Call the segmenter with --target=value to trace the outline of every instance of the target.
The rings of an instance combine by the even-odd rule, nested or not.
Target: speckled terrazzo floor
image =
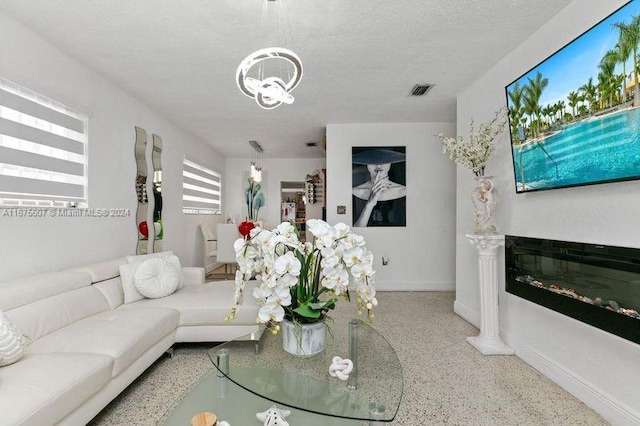
[[[478,334],[478,330],[453,313],[454,292],[378,292],[379,305],[373,326],[394,346],[403,368],[404,382],[403,398],[396,420],[389,425],[401,426],[440,425],[607,425],[606,421],[586,406],[515,356],[483,356],[465,341],[465,337]],[[90,425],[155,425],[189,387],[212,367],[205,351],[212,345],[177,345],[173,359],[163,356],[96,417]],[[335,316],[351,316],[356,307],[341,303]]]

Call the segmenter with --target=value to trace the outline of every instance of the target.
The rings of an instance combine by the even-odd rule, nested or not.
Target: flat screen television
[[[640,91],[638,82],[640,63],[640,0],[634,0],[627,3],[571,42],[505,87],[508,107],[512,155],[517,193],[628,180],[640,179]]]

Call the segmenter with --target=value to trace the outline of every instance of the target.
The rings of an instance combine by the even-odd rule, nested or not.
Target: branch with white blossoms
[[[448,153],[451,159],[457,164],[462,166],[471,171],[477,176],[483,176],[486,165],[493,151],[493,141],[498,135],[502,133],[507,123],[508,118],[504,107],[495,112],[495,116],[491,121],[481,124],[478,132],[474,132],[474,121],[472,118],[469,125],[470,129],[469,134],[466,139],[459,135],[458,138],[446,137],[441,133],[437,136],[443,140],[443,153]]]
[[[342,223],[332,226],[321,220],[313,219],[306,222],[308,229],[314,237],[313,242],[302,243],[299,239],[296,228],[286,221],[272,231],[254,228],[247,239],[238,239],[234,245],[238,267],[235,279],[236,288],[233,306],[227,320],[234,319],[242,300],[244,288],[248,280],[255,274],[258,283],[253,292],[259,306],[258,321],[272,327],[275,334],[279,329],[278,323],[286,319],[301,323],[311,323],[324,320],[340,298],[350,299],[350,285],[356,289],[359,315],[366,311],[369,319],[373,318],[371,311],[378,303],[376,299],[372,253],[366,248],[364,238],[351,232],[350,228]]]

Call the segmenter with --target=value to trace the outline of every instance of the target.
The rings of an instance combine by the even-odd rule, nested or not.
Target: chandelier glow
[[[294,103],[294,98],[290,93],[299,83],[302,77],[303,73],[302,63],[299,57],[293,52],[287,49],[276,47],[272,47],[259,50],[246,57],[240,64],[236,73],[236,82],[240,90],[247,96],[255,99],[259,106],[265,109],[271,109],[275,108],[283,103],[290,104]],[[287,62],[293,66],[293,73],[286,84],[280,77],[271,76],[261,79],[249,77],[247,73],[257,64],[268,59],[280,59]]]

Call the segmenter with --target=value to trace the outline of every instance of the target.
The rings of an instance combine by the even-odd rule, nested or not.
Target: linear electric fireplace
[[[640,249],[510,236],[506,236],[505,255],[506,277],[506,291],[513,294],[624,338],[640,344]]]

